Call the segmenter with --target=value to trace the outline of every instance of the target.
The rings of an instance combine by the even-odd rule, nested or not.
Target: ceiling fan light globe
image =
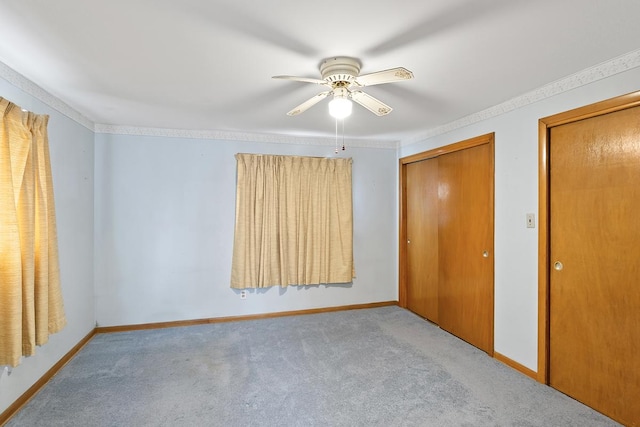
[[[352,109],[352,103],[349,99],[343,98],[335,98],[329,102],[329,114],[333,117],[337,119],[343,119],[351,115]]]

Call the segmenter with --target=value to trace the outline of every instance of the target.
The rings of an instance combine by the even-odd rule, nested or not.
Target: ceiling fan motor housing
[[[345,57],[333,57],[323,61],[320,66],[320,70],[323,80],[325,80],[329,83],[333,84],[341,82],[351,83],[358,77],[360,70],[360,65],[359,61],[353,58]]]

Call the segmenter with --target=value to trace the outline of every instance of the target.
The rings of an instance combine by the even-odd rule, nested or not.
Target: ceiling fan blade
[[[355,81],[356,84],[360,86],[369,86],[400,81],[412,79],[413,77],[413,73],[402,66],[395,68],[358,76]]]
[[[392,108],[379,100],[361,91],[352,91],[351,96],[352,100],[356,102],[375,114],[379,116],[383,116],[391,112]]]
[[[327,91],[318,94],[299,105],[286,114],[290,116],[294,116],[302,113],[327,97],[332,91]]]
[[[312,78],[299,77],[295,76],[279,75],[278,76],[274,76],[271,78],[278,79],[282,79],[296,81],[302,82],[311,83],[322,85],[327,85],[327,82],[324,80]]]

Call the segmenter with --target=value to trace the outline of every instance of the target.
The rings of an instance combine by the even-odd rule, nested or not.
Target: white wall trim
[[[351,139],[345,141],[347,146],[392,149],[408,145],[504,114],[527,105],[640,66],[640,49],[639,49],[576,73],[494,106],[398,142],[377,140]],[[6,65],[0,61],[0,77],[68,117],[96,133],[144,136],[150,136],[254,142],[334,146],[336,141],[331,138],[294,136],[286,135],[236,132],[213,130],[188,130],[151,128],[102,124],[96,124],[61,100]]]
[[[94,132],[94,123],[82,114],[64,102],[14,70],[0,61],[0,77],[6,80],[11,84],[37,99],[50,107],[71,119],[90,130]]]
[[[228,131],[208,130],[193,130],[150,128],[101,124],[95,124],[95,133],[109,134],[143,136],[178,138],[207,139],[225,141],[232,141],[276,143],[303,145],[335,146],[336,142],[334,138],[328,137],[305,137],[277,134],[255,133],[248,133]],[[345,143],[346,147],[378,148],[395,150],[399,147],[398,142],[378,140],[346,138]]]
[[[576,73],[499,104],[438,127],[433,128],[422,134],[401,141],[400,145],[405,146],[456,130],[472,124],[496,117],[514,110],[559,94],[594,82],[640,66],[640,49],[639,49]]]

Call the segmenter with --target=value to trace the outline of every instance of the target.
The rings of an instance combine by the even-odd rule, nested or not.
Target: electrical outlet
[[[11,368],[8,366],[4,366],[2,370],[0,372],[0,383],[2,383],[5,376],[10,376],[12,371],[11,372]]]
[[[240,293],[240,297],[241,299],[245,299],[247,298],[247,294],[246,290],[241,290]]]
[[[527,228],[535,228],[535,214],[531,213],[527,213],[526,216],[526,224]]]

